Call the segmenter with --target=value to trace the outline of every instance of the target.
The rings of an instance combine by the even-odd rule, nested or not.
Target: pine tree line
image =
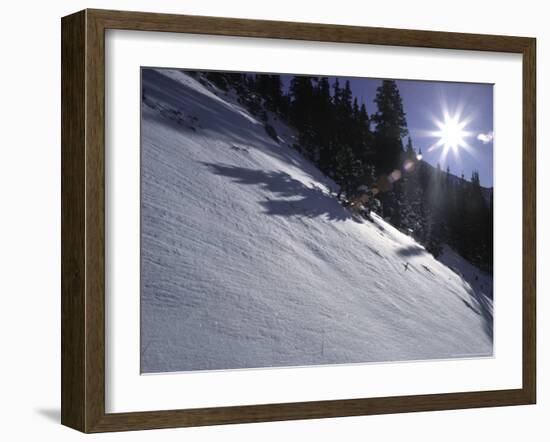
[[[286,92],[279,75],[208,72],[203,75],[222,90],[234,89],[242,104],[264,121],[267,132],[276,140],[276,135],[265,110],[273,112],[297,130],[300,138],[295,146],[340,187],[342,195],[350,197],[360,185],[375,188],[383,209],[382,216],[396,227],[413,236],[437,257],[444,244],[448,244],[465,258],[488,271],[492,271],[493,257],[493,214],[492,195],[488,202],[483,194],[478,171],[473,172],[470,181],[452,176],[449,169],[443,172],[440,166],[434,167],[421,160],[421,151],[416,151],[408,134],[407,121],[398,87],[394,80],[383,80],[375,96],[376,112],[369,116],[364,102],[360,105],[353,95],[349,80],[342,84],[338,78],[299,76],[292,77]]]

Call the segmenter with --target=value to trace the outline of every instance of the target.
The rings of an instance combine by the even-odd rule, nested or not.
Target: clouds
[[[490,131],[486,133],[481,133],[477,135],[477,140],[481,141],[483,144],[487,144],[493,141],[494,137],[494,132],[492,131]]]

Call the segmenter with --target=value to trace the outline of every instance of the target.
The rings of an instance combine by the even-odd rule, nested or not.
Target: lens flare
[[[413,170],[415,165],[415,163],[414,162],[410,160],[406,160],[404,163],[403,167],[405,171],[409,172]]]

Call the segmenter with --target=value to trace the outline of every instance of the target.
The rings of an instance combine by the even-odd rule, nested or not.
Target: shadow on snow
[[[410,246],[402,247],[397,250],[397,254],[404,257],[408,257],[421,255],[427,253],[425,249],[417,245],[412,245]]]
[[[323,216],[330,220],[343,221],[350,219],[356,221],[349,212],[340,205],[334,197],[326,194],[318,187],[309,187],[282,171],[269,171],[257,170],[234,166],[209,163],[204,163],[214,174],[231,178],[232,182],[243,185],[255,185],[279,198],[277,199],[269,199],[258,202],[265,210],[264,214],[289,217],[296,216],[303,216],[311,218]]]

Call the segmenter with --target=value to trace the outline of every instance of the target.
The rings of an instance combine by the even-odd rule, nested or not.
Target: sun
[[[465,139],[469,133],[463,130],[466,125],[466,121],[459,121],[458,117],[449,118],[449,117],[445,118],[443,122],[438,124],[440,130],[435,133],[440,139],[440,143],[444,148],[444,149],[456,151],[461,147],[465,147]]]
[[[429,134],[438,140],[428,149],[431,151],[438,148],[442,148],[441,155],[441,159],[445,159],[448,153],[452,151],[455,157],[459,158],[459,151],[463,149],[468,151],[472,151],[468,143],[467,138],[471,136],[471,132],[467,131],[465,127],[469,124],[469,119],[462,119],[460,113],[457,113],[451,116],[448,112],[444,112],[443,121],[433,120],[438,129]]]

